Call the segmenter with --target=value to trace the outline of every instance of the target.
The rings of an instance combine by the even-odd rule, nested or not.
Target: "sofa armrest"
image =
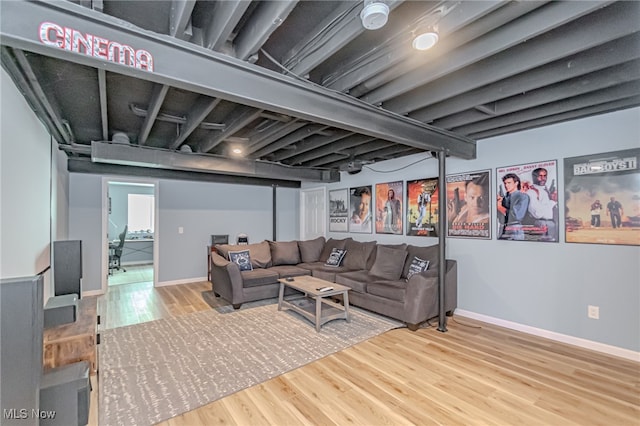
[[[419,323],[420,322],[438,315],[439,311],[439,269],[432,269],[412,276],[407,283],[407,289],[405,305],[406,314],[409,319],[407,322]],[[445,275],[445,312],[453,311],[457,306],[457,261],[448,259],[446,260],[447,269]]]
[[[236,299],[240,299],[243,289],[243,280],[238,265],[228,260],[214,252],[211,256],[211,281],[214,292],[233,303],[242,303],[233,299],[236,294]]]

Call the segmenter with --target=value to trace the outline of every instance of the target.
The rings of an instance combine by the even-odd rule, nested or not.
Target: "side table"
[[[61,325],[43,330],[43,364],[45,372],[53,368],[74,363],[80,361],[88,361],[90,365],[90,371],[93,376],[97,373],[98,367],[97,350],[96,346],[99,342],[99,334],[97,334],[97,296],[81,298],[78,302],[78,314],[75,322]]]

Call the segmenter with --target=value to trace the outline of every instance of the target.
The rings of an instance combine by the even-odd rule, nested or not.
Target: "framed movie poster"
[[[376,184],[375,211],[376,234],[394,234],[403,235],[403,215],[402,205],[403,181],[397,181],[395,182]]]
[[[438,178],[429,178],[419,180],[407,181],[406,203],[407,209],[407,230],[406,235],[411,236],[425,236],[438,237],[438,201],[439,197],[438,184]]]
[[[329,232],[348,232],[348,189],[333,190],[329,190]]]
[[[371,213],[372,193],[372,185],[350,188],[350,203],[349,232],[360,233],[372,233],[373,222]]]
[[[580,243],[626,245],[640,245],[640,171],[638,167],[638,158],[640,158],[640,148],[569,158],[564,159],[565,208],[565,242],[570,243]]]
[[[450,175],[446,176],[447,200],[447,236],[454,237],[484,239],[491,239],[490,189],[491,170],[472,172]]]
[[[557,160],[546,161],[498,168],[496,172],[497,182],[497,210],[498,226],[497,239],[513,240],[557,242],[559,237],[558,222],[559,224],[557,194]]]

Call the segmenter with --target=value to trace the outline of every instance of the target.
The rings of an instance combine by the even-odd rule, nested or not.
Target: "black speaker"
[[[81,240],[70,240],[66,241],[53,241],[53,279],[55,296],[70,294],[75,294],[81,299],[82,260],[82,244]]]
[[[228,244],[228,239],[229,241],[228,235],[211,235],[211,244],[212,246],[218,244]]]

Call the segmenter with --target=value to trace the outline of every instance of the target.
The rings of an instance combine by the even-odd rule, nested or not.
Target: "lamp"
[[[364,7],[360,14],[360,17],[364,28],[370,30],[376,30],[384,26],[388,20],[389,10],[388,5],[381,1],[377,0],[364,0]]]
[[[417,50],[427,50],[431,48],[438,42],[439,38],[437,31],[432,28],[430,28],[423,31],[418,31],[417,34],[414,38],[412,44],[413,48]]]

